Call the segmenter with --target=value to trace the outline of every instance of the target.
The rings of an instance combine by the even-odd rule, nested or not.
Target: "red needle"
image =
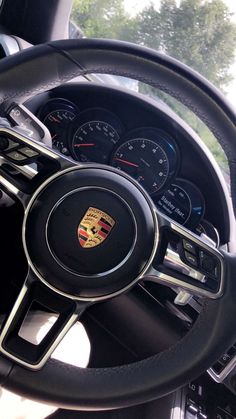
[[[115,160],[119,161],[128,165],[135,167],[139,167],[140,166],[136,164],[129,161],[118,158],[115,158]]]
[[[74,147],[78,147],[89,146],[95,146],[95,144],[93,143],[85,143],[81,144],[74,144]]]
[[[51,115],[51,119],[55,122],[60,123],[61,121],[55,117]]]

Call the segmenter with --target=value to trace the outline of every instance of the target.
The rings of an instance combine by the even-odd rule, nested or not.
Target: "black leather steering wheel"
[[[23,228],[23,244],[29,267],[27,278],[12,311],[1,329],[0,342],[0,383],[3,387],[28,397],[68,408],[92,410],[124,407],[156,399],[176,389],[198,376],[217,360],[227,348],[236,341],[236,331],[232,325],[236,315],[236,256],[219,251],[202,241],[198,236],[159,213],[144,190],[127,175],[113,168],[95,164],[86,165],[78,164],[28,138],[16,128],[1,126],[0,133],[2,143],[0,155],[10,162],[9,139],[17,144],[19,153],[24,146],[31,150],[31,161],[38,163],[39,173],[32,179],[20,180],[2,166],[0,172],[0,185],[20,200],[25,209]],[[235,172],[236,168],[236,118],[233,110],[222,95],[205,79],[181,63],[147,48],[116,41],[83,39],[78,41],[58,41],[35,47],[0,61],[0,95],[2,116],[13,103],[22,103],[26,98],[57,86],[76,76],[91,73],[115,74],[136,79],[165,91],[187,106],[207,124],[225,150],[230,166],[233,205],[236,210]],[[180,341],[168,350],[139,362],[114,368],[80,369],[49,358],[53,350],[65,334],[87,307],[125,292],[140,280],[151,279],[168,286],[178,286],[205,299],[202,311],[189,333]],[[39,346],[34,346],[18,336],[18,332],[29,306],[35,300],[59,314],[58,320]],[[190,241],[200,259],[198,269],[205,277],[205,281],[201,282],[163,266],[164,254],[170,240],[174,240],[181,252],[184,240]],[[90,235],[79,237],[85,221],[91,223],[93,217],[103,230],[96,229],[96,240]],[[17,165],[23,165],[27,160],[17,161]],[[98,235],[98,230],[104,233],[102,239]]]

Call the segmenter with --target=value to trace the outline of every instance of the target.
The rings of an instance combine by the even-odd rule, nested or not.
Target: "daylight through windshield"
[[[184,0],[180,1],[172,0],[163,0],[152,2],[148,0],[74,0],[71,20],[80,29],[73,35],[80,36],[118,39],[136,43],[147,46],[174,57],[198,71],[225,93],[234,106],[236,102],[236,66],[235,61],[236,39],[236,4],[234,0]],[[156,89],[152,88],[141,83],[135,84],[125,80],[127,86],[165,102],[191,126],[199,135],[209,148],[226,174],[228,169],[227,161],[223,151],[213,136],[204,124],[191,112],[174,100]]]

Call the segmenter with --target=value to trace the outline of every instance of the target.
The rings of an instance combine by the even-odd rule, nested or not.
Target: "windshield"
[[[79,36],[119,39],[136,43],[147,46],[174,57],[198,71],[219,88],[235,106],[236,102],[236,65],[235,61],[236,39],[236,0],[162,0],[153,2],[148,0],[74,0],[71,20],[79,29]],[[221,147],[205,125],[191,112],[179,103],[156,89],[138,82],[135,84],[125,79],[126,86],[165,102],[195,130],[211,151],[226,176],[228,171],[227,159]]]

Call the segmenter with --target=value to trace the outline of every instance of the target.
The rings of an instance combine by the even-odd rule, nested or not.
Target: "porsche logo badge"
[[[98,209],[93,207],[89,207],[82,219],[78,227],[77,234],[80,245],[84,248],[92,248],[97,246],[104,242],[115,224],[115,221],[109,215],[102,211]]]

